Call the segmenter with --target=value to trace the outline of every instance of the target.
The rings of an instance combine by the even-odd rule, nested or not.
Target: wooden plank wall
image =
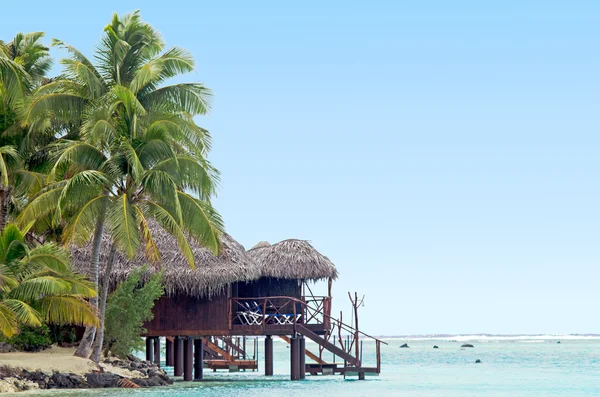
[[[156,303],[153,310],[154,314],[154,319],[144,325],[147,330],[149,335],[177,335],[176,331],[181,330],[226,330],[228,327],[228,301],[227,294],[223,293],[210,299],[203,299],[187,296],[161,297]]]
[[[293,280],[270,278],[262,278],[256,281],[248,283],[237,283],[237,297],[243,298],[244,297],[258,297],[281,296],[288,296],[297,298],[301,298],[301,290],[299,286],[298,280]]]

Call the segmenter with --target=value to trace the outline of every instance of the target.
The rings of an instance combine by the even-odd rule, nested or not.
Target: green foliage
[[[31,352],[36,352],[50,347],[53,342],[50,333],[50,329],[45,325],[34,327],[27,326],[23,327],[17,335],[9,339],[9,343],[19,350]]]
[[[153,318],[152,310],[154,303],[164,292],[162,281],[162,274],[153,274],[146,283],[141,283],[141,275],[146,272],[143,268],[132,273],[125,282],[121,283],[118,287],[108,298],[105,323],[106,330],[104,347],[106,356],[108,351],[117,357],[124,357],[134,351],[142,349],[143,342],[140,336],[145,332],[143,324]]]
[[[50,335],[52,342],[60,345],[65,344],[71,344],[75,342],[77,338],[76,331],[76,327],[71,325],[59,325],[53,324],[49,326],[50,330]]]
[[[70,324],[95,325],[98,321],[96,310],[84,299],[96,296],[96,292],[89,281],[71,270],[68,252],[62,248],[50,243],[30,247],[25,240],[25,233],[13,224],[8,224],[0,233],[0,334],[13,338],[25,326],[38,327],[44,324]]]

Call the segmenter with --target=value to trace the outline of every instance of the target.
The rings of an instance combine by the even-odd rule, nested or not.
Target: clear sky
[[[306,239],[335,262],[342,276],[334,286],[336,303],[347,302],[347,290],[366,294],[366,304],[360,313],[363,330],[378,334],[475,333],[600,333],[598,306],[600,302],[600,50],[600,3],[596,1],[526,1],[312,2],[257,1],[131,2],[127,1],[71,2],[55,1],[6,2],[1,9],[0,39],[9,40],[15,32],[41,30],[72,44],[90,56],[112,13],[141,9],[143,18],[162,32],[168,45],[178,45],[191,51],[198,61],[198,72],[187,79],[205,82],[215,93],[212,114],[197,121],[212,132],[215,144],[210,159],[222,172],[222,186],[216,205],[225,219],[228,231],[248,248],[261,240],[273,242],[292,237]]]

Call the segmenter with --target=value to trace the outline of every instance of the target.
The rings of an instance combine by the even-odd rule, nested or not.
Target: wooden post
[[[160,348],[161,346],[160,341],[160,337],[155,337],[154,340],[154,363],[158,366],[160,367]]]
[[[176,336],[174,342],[175,346],[174,347],[174,376],[181,376],[183,373],[183,341],[180,336]]]
[[[300,361],[299,357],[300,351],[300,339],[295,334],[290,340],[290,357],[291,365],[290,378],[292,381],[300,379],[300,372],[299,367]]]
[[[183,342],[183,371],[184,381],[192,381],[193,359],[193,342],[190,337],[186,337]]]
[[[305,339],[302,335],[299,339],[299,348],[300,352],[299,357],[299,379],[304,379],[305,377],[306,369],[306,365],[305,360],[306,356]]]
[[[151,337],[146,337],[146,361],[152,362],[153,356],[153,338]]]
[[[173,366],[174,364],[174,346],[173,342],[170,338],[166,338],[166,366]]]
[[[376,351],[377,369],[377,373],[378,375],[381,371],[381,357],[380,346],[380,342],[378,339],[376,342]]]
[[[203,379],[203,365],[204,349],[203,340],[200,338],[194,340],[194,381],[198,381]]]
[[[243,354],[242,359],[245,360],[246,360],[247,353],[246,352],[246,336],[243,336],[243,349],[242,347]]]
[[[265,339],[265,376],[272,376],[273,374],[273,340],[271,335],[267,335]]]

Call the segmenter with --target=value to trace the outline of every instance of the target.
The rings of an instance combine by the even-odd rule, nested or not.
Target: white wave
[[[382,340],[423,341],[431,340],[454,341],[458,342],[471,341],[485,342],[502,341],[519,341],[542,342],[550,340],[600,340],[600,335],[593,334],[587,335],[555,334],[533,335],[502,335],[480,334],[473,335],[421,335],[405,336],[383,337],[378,337]]]

